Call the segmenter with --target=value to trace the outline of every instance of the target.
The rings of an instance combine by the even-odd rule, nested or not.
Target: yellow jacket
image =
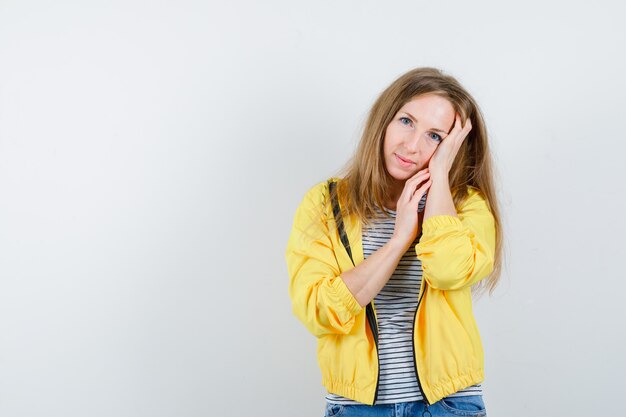
[[[495,251],[495,222],[485,200],[476,188],[470,187],[468,197],[457,210],[458,216],[436,215],[423,220],[421,236],[414,250],[422,265],[423,275],[414,327],[414,352],[419,385],[427,403],[432,404],[453,393],[484,380],[484,354],[478,329],[473,314],[470,287],[492,271]],[[371,309],[375,318],[375,307],[372,301],[367,309],[360,306],[341,278],[341,274],[354,266],[341,241],[334,219],[327,182],[321,182],[308,191],[296,211],[286,251],[287,268],[290,279],[289,292],[294,314],[318,340],[317,353],[323,384],[330,392],[370,405],[374,404],[378,383],[377,329],[368,322],[366,310]],[[342,219],[356,266],[363,261],[362,227],[355,215]]]

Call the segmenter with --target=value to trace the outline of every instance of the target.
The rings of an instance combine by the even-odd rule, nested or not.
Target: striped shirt
[[[418,242],[419,235],[399,262],[388,282],[374,299],[376,308],[379,333],[378,353],[379,361],[379,380],[377,404],[390,404],[402,402],[424,400],[417,381],[413,345],[413,332],[414,320],[422,278],[421,262],[415,255],[413,248]],[[365,259],[384,245],[392,236],[394,230],[396,211],[385,209],[393,217],[377,219],[372,225],[363,227],[363,250]],[[329,392],[325,398],[327,402],[335,404],[362,404],[350,399]],[[448,396],[452,397],[483,394],[479,383]],[[426,196],[419,203],[419,212],[424,210]]]

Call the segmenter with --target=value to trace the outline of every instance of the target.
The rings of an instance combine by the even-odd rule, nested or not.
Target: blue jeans
[[[430,417],[481,417],[486,416],[486,410],[482,395],[473,395],[469,396],[447,397],[427,407],[424,401],[416,401],[393,404],[376,405],[372,406],[366,405],[344,405],[327,403],[325,413],[325,417]]]

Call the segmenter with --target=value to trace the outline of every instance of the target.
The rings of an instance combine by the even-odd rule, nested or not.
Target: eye
[[[400,117],[399,120],[402,124],[406,126],[410,126],[412,125],[412,121],[409,118],[405,117]]]
[[[430,137],[434,140],[438,142],[440,142],[442,140],[441,136],[437,135],[439,134],[432,133],[429,135],[431,135]]]

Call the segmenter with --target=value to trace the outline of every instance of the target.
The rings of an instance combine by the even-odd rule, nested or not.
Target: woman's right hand
[[[428,167],[416,173],[413,177],[406,180],[403,191],[398,200],[396,206],[396,220],[393,234],[391,239],[408,249],[415,239],[417,235],[418,225],[418,206],[420,201],[433,182],[429,179],[430,174]]]

